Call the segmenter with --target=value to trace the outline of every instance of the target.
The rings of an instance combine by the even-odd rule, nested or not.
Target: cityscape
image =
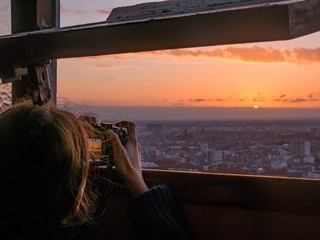
[[[146,169],[155,169],[219,173],[276,176],[298,178],[320,178],[320,120],[279,120],[257,121],[179,121],[137,122],[139,141],[142,147],[142,166]]]

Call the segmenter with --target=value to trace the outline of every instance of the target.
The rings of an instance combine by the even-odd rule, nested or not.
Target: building
[[[209,151],[208,154],[208,158],[210,162],[215,162],[222,161],[224,157],[224,152],[220,150],[221,151]]]
[[[311,131],[312,136],[317,137],[319,137],[320,135],[320,129],[318,128],[312,128]]]
[[[304,140],[294,140],[290,142],[290,151],[291,155],[295,157],[299,157],[310,156],[311,154],[311,146],[310,141]]]

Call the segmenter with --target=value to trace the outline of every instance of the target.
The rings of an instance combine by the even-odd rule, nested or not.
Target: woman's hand
[[[148,190],[142,175],[141,164],[141,147],[137,140],[137,134],[135,124],[131,122],[123,121],[115,125],[121,128],[126,128],[128,132],[128,138],[127,143],[124,147],[120,140],[118,135],[111,130],[107,130],[113,147],[114,158],[116,170],[122,179],[129,188],[131,195],[134,197]]]

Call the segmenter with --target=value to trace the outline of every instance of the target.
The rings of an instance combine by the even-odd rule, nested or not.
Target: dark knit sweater
[[[139,239],[154,239],[152,240],[161,239],[188,239],[186,234],[181,224],[181,220],[174,200],[172,194],[167,186],[155,186],[139,196],[133,199],[133,200],[129,205],[127,210],[132,223],[136,231],[137,237]]]
[[[137,239],[142,240],[146,239],[151,240],[184,240],[188,239],[181,224],[181,220],[178,213],[172,194],[167,186],[155,186],[132,200],[127,209],[129,217],[135,229]],[[35,226],[29,228],[27,222],[25,226],[16,226],[12,229],[9,228],[1,229],[0,234],[10,240],[22,239],[31,236],[31,237],[50,240],[68,240],[72,239],[74,240],[81,236],[81,232],[86,229],[86,226],[78,226],[61,228],[56,231],[47,231]]]

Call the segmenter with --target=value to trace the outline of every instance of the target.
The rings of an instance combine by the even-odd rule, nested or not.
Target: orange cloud
[[[111,64],[97,64],[93,65],[94,67],[102,69],[108,69],[116,67],[115,66]]]
[[[320,101],[320,93],[310,93],[307,97],[303,97],[289,98],[284,94],[279,97],[273,100],[276,102],[287,103],[297,103],[312,102],[316,102]]]
[[[196,98],[194,99],[189,99],[189,102],[207,102],[210,101],[208,102],[212,101],[212,99],[200,98]]]
[[[262,47],[255,45],[247,47],[235,47],[231,46],[227,47],[215,47],[203,49],[199,48],[166,50],[135,53],[130,53],[114,55],[94,56],[82,57],[79,59],[95,60],[99,61],[103,60],[118,59],[125,59],[133,55],[142,57],[147,55],[162,56],[171,56],[179,58],[182,57],[199,57],[239,61],[251,63],[280,63],[303,64],[320,64],[320,48],[305,48],[285,49],[281,49],[269,47]]]
[[[150,52],[151,54],[164,55],[164,54],[173,56],[178,57],[205,57],[221,59],[228,59],[241,61],[245,62],[266,63],[279,63],[286,62],[290,63],[309,64],[320,64],[320,48],[307,48],[285,49],[280,49],[269,47],[262,47],[253,45],[249,47],[231,47],[204,49],[178,49],[174,50],[160,51]]]
[[[308,102],[319,101],[319,99],[309,99],[301,98],[297,98],[292,100],[291,99],[290,103],[295,103]]]
[[[242,98],[234,99],[230,97],[210,99],[211,98],[193,98],[186,100],[180,100],[179,102],[175,102],[171,105],[183,105],[187,102],[193,104],[201,104],[218,102],[227,104],[231,102],[231,103],[244,102],[250,102],[263,103],[270,104],[271,102],[275,102],[286,105],[301,104],[305,103],[320,102],[320,93],[311,93],[306,96],[308,97],[300,96],[296,96],[288,97],[288,95],[287,94],[283,94],[276,98],[268,96],[263,95],[262,93],[258,92],[252,97],[247,96]]]
[[[123,64],[120,65],[116,63],[114,63],[114,61],[118,61],[123,59],[126,58],[122,55],[98,55],[96,56],[90,56],[73,58],[80,61],[86,61],[86,65],[89,66],[102,70],[104,69],[117,68],[121,67],[122,68],[126,66]],[[66,59],[64,59],[59,59],[59,61],[62,61]]]
[[[262,102],[266,101],[267,97],[266,97],[262,95],[260,94],[262,93],[256,93],[258,94],[254,97],[253,98],[252,100],[255,102]]]

